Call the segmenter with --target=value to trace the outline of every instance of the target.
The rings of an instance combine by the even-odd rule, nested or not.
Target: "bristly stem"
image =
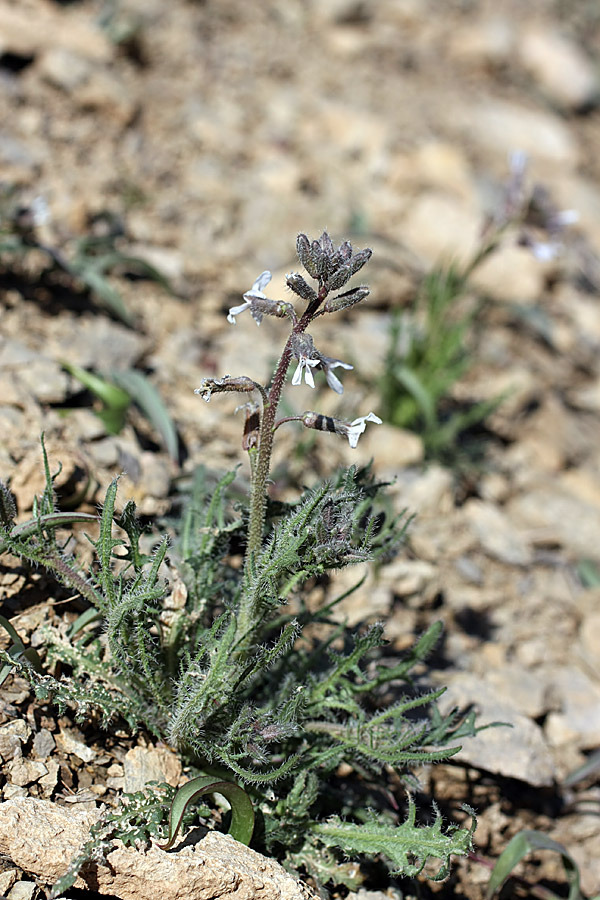
[[[258,455],[253,475],[250,502],[250,514],[246,555],[246,561],[259,550],[261,545],[265,518],[267,491],[267,483],[273,446],[274,428],[277,410],[292,354],[291,339],[290,335],[278,363],[266,401],[263,405],[263,411],[260,432]]]
[[[267,494],[267,485],[270,469],[277,411],[287,373],[292,357],[292,342],[294,334],[302,333],[308,325],[314,313],[309,307],[301,318],[296,322],[279,359],[267,397],[263,404],[258,451],[253,465],[250,501],[250,509],[245,564],[247,570],[261,547],[266,514]],[[253,628],[257,617],[250,598],[243,597],[239,608],[237,627],[237,639],[243,641]]]

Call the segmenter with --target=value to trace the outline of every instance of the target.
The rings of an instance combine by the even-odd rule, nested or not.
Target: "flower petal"
[[[234,325],[236,324],[236,319],[235,317],[243,312],[251,306],[251,302],[247,301],[237,306],[230,308],[227,316],[227,320]]]
[[[264,270],[258,277],[252,286],[251,290],[254,291],[262,292],[263,288],[271,281],[272,275],[269,270]]]

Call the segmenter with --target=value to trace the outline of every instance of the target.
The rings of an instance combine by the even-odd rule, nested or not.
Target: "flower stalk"
[[[369,296],[369,288],[363,285],[331,297],[331,293],[344,287],[353,275],[363,267],[371,256],[371,250],[367,249],[353,253],[351,244],[345,241],[336,249],[325,231],[318,240],[309,241],[307,235],[299,234],[296,245],[299,259],[310,276],[317,281],[316,289],[310,286],[301,274],[293,272],[286,276],[287,287],[307,305],[299,315],[292,303],[268,299],[263,290],[272,278],[269,271],[262,272],[248,291],[243,294],[243,303],[230,309],[227,318],[232,325],[236,325],[236,317],[248,310],[258,326],[265,315],[289,319],[292,327],[276,367],[270,386],[264,387],[246,376],[207,379],[197,391],[208,402],[212,393],[226,391],[259,392],[262,403],[259,428],[253,427],[250,435],[246,424],[242,446],[249,451],[251,472],[250,504],[245,561],[245,573],[250,576],[262,545],[267,505],[267,490],[275,432],[278,427],[288,421],[299,422],[306,427],[329,431],[347,438],[351,447],[355,447],[368,422],[382,423],[373,412],[348,422],[312,412],[277,420],[277,412],[291,361],[295,358],[298,364],[292,380],[292,385],[301,385],[303,378],[308,387],[315,388],[314,373],[322,371],[330,388],[341,395],[344,386],[332,370],[339,368],[348,370],[353,368],[350,364],[323,354],[315,347],[313,339],[306,330],[311,322],[320,315],[337,312],[354,305]],[[255,592],[244,592],[238,609],[235,642],[238,653],[247,652],[261,619]]]

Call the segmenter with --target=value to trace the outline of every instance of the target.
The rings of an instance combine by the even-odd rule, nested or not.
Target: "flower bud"
[[[315,302],[318,300],[318,296],[314,290],[305,280],[300,274],[293,272],[286,276],[286,283],[290,289],[303,299],[309,302]]]
[[[296,247],[299,260],[302,265],[313,278],[318,278],[318,273],[314,261],[310,242],[306,234],[300,233],[297,238]]]
[[[14,526],[17,513],[16,505],[14,496],[8,487],[4,482],[0,481],[0,527],[9,530]]]
[[[370,293],[369,289],[366,285],[362,285],[326,300],[323,306],[323,311],[330,313],[336,312],[354,305],[367,297]]]

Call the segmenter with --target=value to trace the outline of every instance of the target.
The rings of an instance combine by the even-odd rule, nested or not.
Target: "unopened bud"
[[[242,442],[242,448],[247,451],[258,447],[260,434],[260,409],[259,405],[253,402],[249,402],[237,408],[236,411],[243,410],[245,414],[245,421]]]
[[[8,487],[4,482],[0,481],[0,526],[8,530],[14,526],[17,513],[16,505],[14,496]]]
[[[300,274],[293,272],[286,276],[286,283],[290,289],[303,299],[309,302],[314,302],[318,300],[318,296],[314,290],[305,280]]]
[[[299,260],[303,266],[313,278],[318,278],[318,273],[315,266],[310,242],[306,234],[300,233],[297,238],[296,247]]]
[[[330,313],[336,312],[354,305],[367,297],[370,293],[369,288],[365,285],[360,286],[326,300],[323,306],[324,311]]]

